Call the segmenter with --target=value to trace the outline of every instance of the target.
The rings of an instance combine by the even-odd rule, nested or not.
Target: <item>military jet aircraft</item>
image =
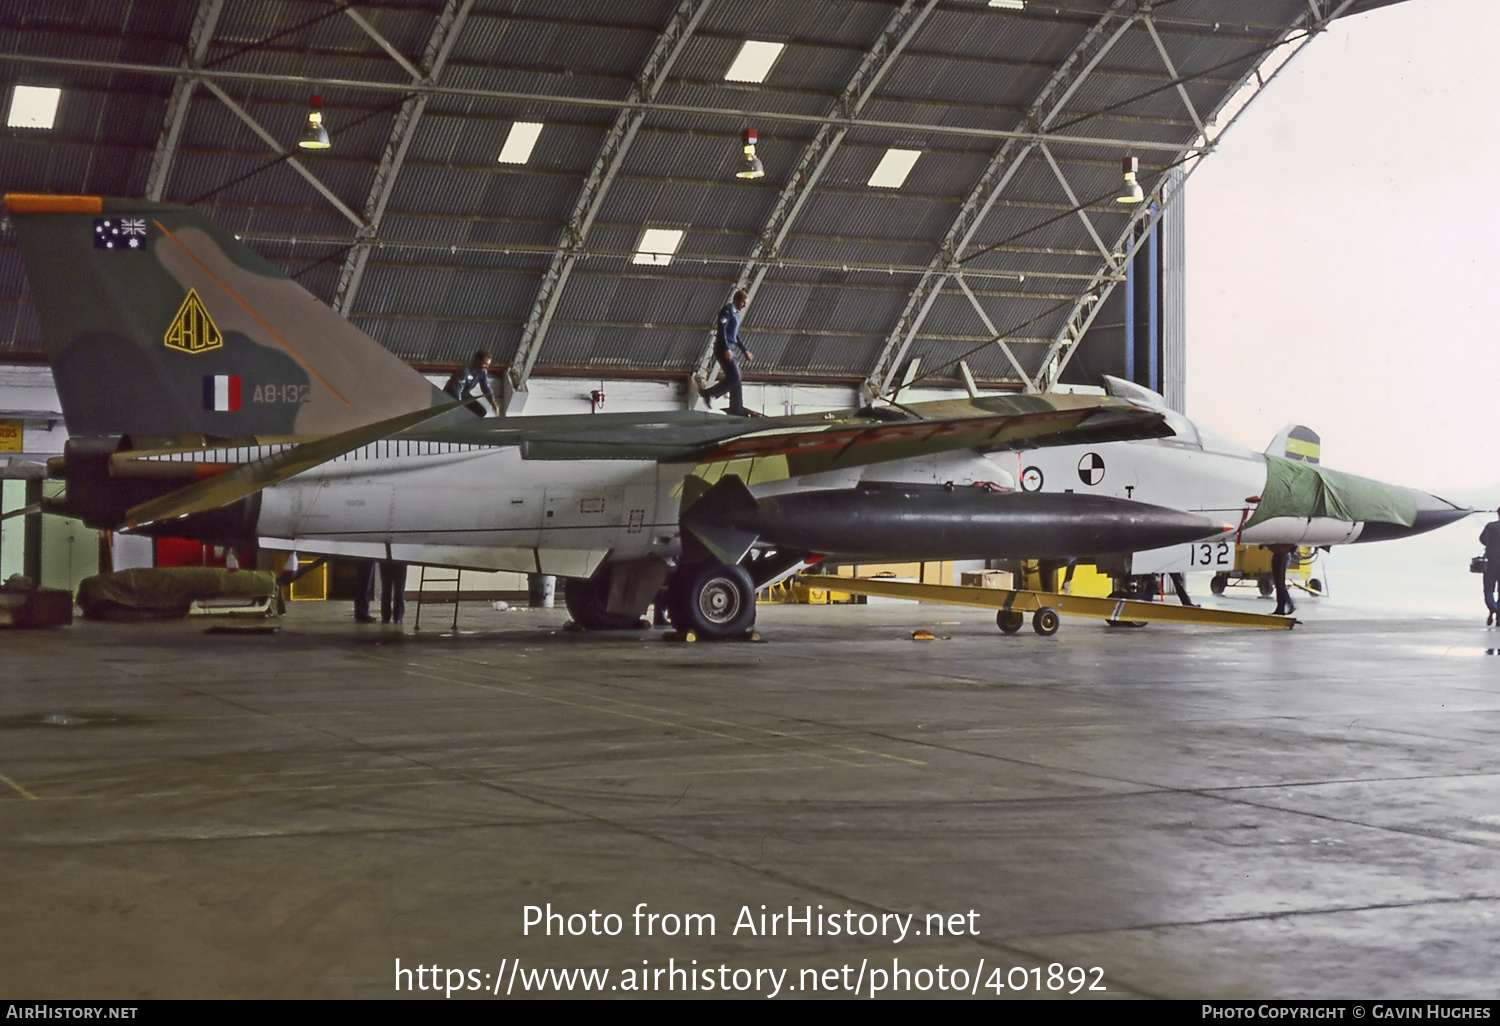
[[[1131,551],[1223,534],[1231,524],[1122,498],[1024,495],[996,459],[1005,449],[1155,436],[1167,432],[1161,413],[1117,400],[1066,396],[1009,396],[778,418],[731,418],[699,411],[478,419],[199,212],[178,206],[98,197],[10,195],[3,204],[17,228],[71,441],[49,470],[67,485],[45,508],[95,526],[302,552],[565,576],[568,605],[578,623],[595,629],[633,625],[666,580],[673,620],[711,638],[741,634],[754,620],[754,589],[820,558],[959,558]]]
[[[189,208],[134,200],[11,194],[3,202],[18,232],[71,441],[49,470],[67,485],[46,511],[80,518],[90,525],[298,552],[564,576],[570,613],[588,629],[633,626],[665,582],[673,622],[713,639],[741,635],[754,621],[754,590],[815,561],[1093,556],[1153,549],[1227,534],[1236,524],[1183,509],[1151,506],[1128,495],[1031,494],[1007,471],[1007,451],[1169,436],[1165,412],[1121,399],[1058,395],[999,396],[776,418],[733,418],[701,412],[478,419],[210,220]]]

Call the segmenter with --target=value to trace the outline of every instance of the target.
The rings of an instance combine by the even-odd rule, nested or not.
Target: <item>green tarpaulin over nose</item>
[[[1267,455],[1267,481],[1258,507],[1245,526],[1249,527],[1275,517],[1325,517],[1347,522],[1378,522],[1410,526],[1415,522],[1416,510],[1415,498],[1410,490],[1310,464]]]

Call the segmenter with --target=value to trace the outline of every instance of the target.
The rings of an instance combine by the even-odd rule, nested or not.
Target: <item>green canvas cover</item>
[[[194,600],[236,598],[249,602],[277,595],[277,585],[273,573],[258,571],[233,571],[212,567],[175,567],[171,568],[138,568],[88,577],[80,583],[77,601],[86,616],[93,619],[166,619],[186,616],[190,605]]]
[[[1409,490],[1310,464],[1267,455],[1267,481],[1258,507],[1245,526],[1249,527],[1275,517],[1325,517],[1347,522],[1378,522],[1410,526],[1415,522],[1416,509],[1415,498]]]

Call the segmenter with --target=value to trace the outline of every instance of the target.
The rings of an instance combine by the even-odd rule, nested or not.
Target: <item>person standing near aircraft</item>
[[[445,385],[443,391],[454,399],[461,400],[466,399],[474,387],[478,387],[498,416],[499,411],[488,375],[488,369],[492,361],[490,354],[482,349],[476,351],[469,365],[454,371]],[[467,406],[482,418],[485,414],[483,408],[477,400]]]
[[[1483,576],[1484,597],[1488,610],[1487,626],[1494,625],[1500,614],[1500,595],[1496,595],[1500,588],[1500,518],[1484,526],[1478,540],[1485,546],[1486,566]],[[1496,515],[1500,516],[1499,508]]]
[[[358,565],[358,572],[354,603],[354,619],[356,623],[363,624],[373,623],[373,618],[369,612],[373,594],[376,563],[370,560],[362,560]]]
[[[381,599],[380,606],[382,623],[402,623],[404,618],[407,567],[405,563],[389,560],[383,560],[379,563],[381,583]]]
[[[1287,584],[1286,577],[1291,555],[1295,546],[1284,544],[1271,545],[1271,572],[1278,604],[1273,614],[1289,616],[1295,611],[1295,606],[1291,598]]]
[[[743,406],[743,391],[741,374],[735,355],[736,348],[748,363],[754,356],[745,346],[739,335],[740,314],[748,304],[749,296],[747,290],[739,289],[734,294],[732,300],[720,310],[717,321],[714,354],[723,374],[722,380],[714,387],[701,390],[702,399],[709,402],[727,393],[730,397],[729,414],[737,416],[748,416]]]

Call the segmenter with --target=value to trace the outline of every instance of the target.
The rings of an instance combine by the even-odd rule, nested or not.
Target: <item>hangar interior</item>
[[[1478,658],[1431,669],[1428,641],[1336,619],[1296,654],[1255,636],[1188,631],[997,641],[986,617],[962,610],[937,627],[939,660],[905,640],[910,614],[891,606],[769,610],[769,644],[694,649],[564,633],[561,611],[454,609],[451,634],[350,634],[343,607],[308,604],[281,636],[212,639],[193,625],[81,625],[70,635],[0,633],[3,812],[13,864],[0,981],[15,996],[379,996],[392,993],[392,963],[473,967],[497,996],[504,959],[533,968],[698,961],[803,973],[906,955],[930,963],[1002,965],[1012,972],[1103,968],[1107,997],[1472,995],[1495,944],[1453,945],[1453,937],[1495,934],[1493,827],[1480,811],[1495,702]],[[360,0],[196,0],[104,4],[68,0],[11,4],[0,15],[3,191],[144,198],[196,207],[435,384],[485,348],[507,416],[687,409],[712,369],[712,318],[736,287],[748,288],[746,405],[769,415],[851,408],[884,399],[1100,390],[1105,373],[1149,386],[1182,411],[1186,354],[1184,217],[1192,172],[1278,73],[1335,19],[1368,13],[1392,0]],[[12,223],[0,219],[0,510],[20,510],[55,486],[36,468],[68,439]],[[978,916],[970,930],[929,931],[910,943],[730,932],[743,905]],[[70,587],[101,567],[99,536],[76,522],[27,514],[0,521],[0,578],[17,572]],[[561,911],[715,913],[713,937],[523,934],[524,908],[550,903]]]

